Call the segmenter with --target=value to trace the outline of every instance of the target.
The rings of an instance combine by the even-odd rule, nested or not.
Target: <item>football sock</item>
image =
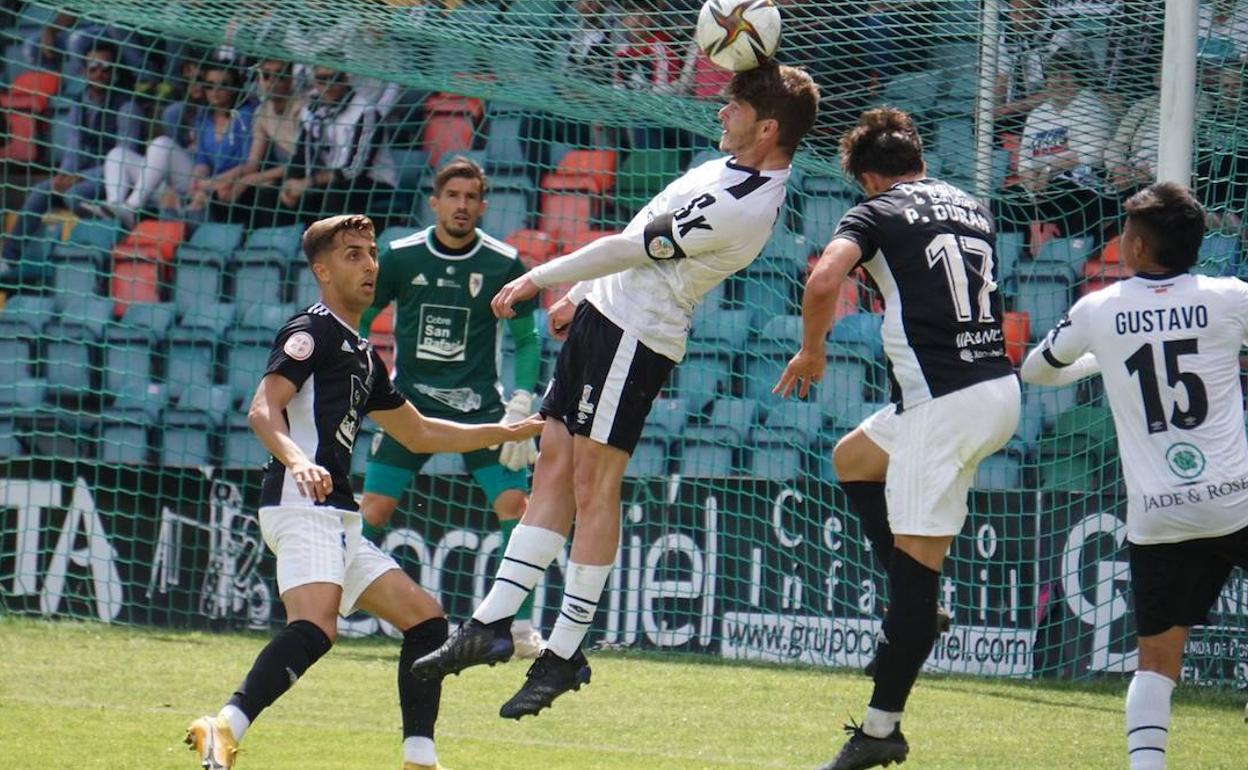
[[[858,517],[864,533],[871,545],[874,556],[881,569],[887,573],[893,550],[893,535],[889,526],[884,482],[851,481],[840,484],[848,499],[850,507]]]
[[[869,706],[884,712],[902,713],[916,678],[936,639],[936,620],[939,573],[919,563],[904,551],[895,550],[889,570],[889,587],[892,603],[882,625],[883,637],[878,644],[874,691]]]
[[[428,765],[433,766],[437,764],[437,756],[434,741],[429,738],[413,736],[404,738],[403,745],[403,757],[404,763],[414,763],[420,765]]]
[[[441,680],[419,681],[409,673],[412,664],[418,659],[439,648],[448,636],[449,627],[446,617],[437,617],[425,621],[404,631],[398,666],[397,680],[404,741],[405,760],[425,764],[435,764],[436,755],[431,759],[419,759],[408,757],[408,739],[414,737],[428,739],[428,749],[432,753],[434,729],[439,710],[442,685]]]
[[[884,711],[868,706],[862,728],[867,735],[878,738],[887,738],[901,721],[902,713]]]
[[[525,596],[516,613],[518,622],[525,623],[530,627],[533,613],[533,592],[529,591]],[[519,519],[500,519],[499,521],[502,538],[502,547],[505,554],[514,531],[519,524]]]
[[[363,538],[379,546],[381,545],[386,533],[386,527],[376,527],[364,521],[362,525],[362,534]]]
[[[587,565],[568,561],[563,602],[546,647],[562,658],[569,659],[576,653],[591,625],[597,606],[613,565]]]
[[[321,657],[331,648],[332,642],[318,626],[307,620],[296,620],[286,626],[273,637],[256,658],[251,669],[228,703],[241,711],[250,724],[258,715],[284,693]],[[236,740],[242,737],[236,732]]]
[[[523,602],[528,597],[548,566],[559,553],[567,539],[565,535],[541,527],[519,524],[514,528],[502,559],[494,582],[488,594],[472,615],[480,623],[489,624],[515,616]]]
[[[1126,701],[1126,718],[1127,746],[1130,770],[1162,770],[1165,766],[1165,749],[1168,737],[1171,696],[1177,683],[1160,673],[1137,670],[1129,686]]]
[[[218,718],[225,720],[229,726],[232,734],[236,742],[241,742],[243,736],[250,725],[250,721],[247,717],[240,709],[233,705],[227,704],[218,713]]]

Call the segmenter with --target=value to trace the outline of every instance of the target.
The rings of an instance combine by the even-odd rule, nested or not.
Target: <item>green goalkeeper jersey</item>
[[[397,304],[394,325],[395,347],[395,386],[423,413],[460,418],[479,413],[497,413],[501,407],[501,386],[498,373],[500,326],[489,305],[493,297],[508,282],[527,272],[513,247],[478,230],[476,239],[465,248],[453,250],[438,243],[433,226],[413,234],[379,245],[379,267],[374,304],[363,316],[361,327],[366,334],[375,316],[393,300]],[[540,352],[533,317],[536,301],[516,304],[517,317],[508,323],[516,346],[516,388],[532,391],[536,377]]]

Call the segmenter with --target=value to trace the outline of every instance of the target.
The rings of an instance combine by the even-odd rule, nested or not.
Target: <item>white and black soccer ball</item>
[[[713,63],[722,68],[736,72],[754,69],[774,55],[779,43],[781,32],[781,15],[773,0],[707,0],[701,7],[695,33],[696,43]]]

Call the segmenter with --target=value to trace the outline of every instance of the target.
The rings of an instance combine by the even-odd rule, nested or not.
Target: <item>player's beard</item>
[[[462,238],[471,234],[474,229],[474,224],[469,219],[464,225],[460,225],[455,219],[451,219],[441,224],[448,234],[456,238]]]

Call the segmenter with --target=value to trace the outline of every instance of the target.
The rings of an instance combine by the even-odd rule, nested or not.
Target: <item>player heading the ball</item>
[[[540,410],[547,417],[528,509],[510,541],[491,590],[472,617],[444,646],[414,664],[413,674],[432,680],[474,665],[504,661],[513,654],[509,628],[521,602],[565,544],[572,524],[576,523],[561,610],[544,652],[529,670],[525,684],[500,710],[500,716],[514,718],[537,713],[561,694],[589,682],[590,669],[580,645],[590,627],[619,546],[621,481],[651,405],[684,353],[694,308],[719,282],[752,263],[768,239],[783,202],[793,152],[814,123],[819,90],[804,70],[769,64],[734,76],[727,89],[728,100],[718,113],[722,130],[718,148],[729,155],[700,165],[673,182],[638,213],[621,234],[608,236],[533,270],[504,287],[492,301],[496,316],[510,318],[518,305],[552,284],[579,281],[550,311],[551,332],[566,339]]]

